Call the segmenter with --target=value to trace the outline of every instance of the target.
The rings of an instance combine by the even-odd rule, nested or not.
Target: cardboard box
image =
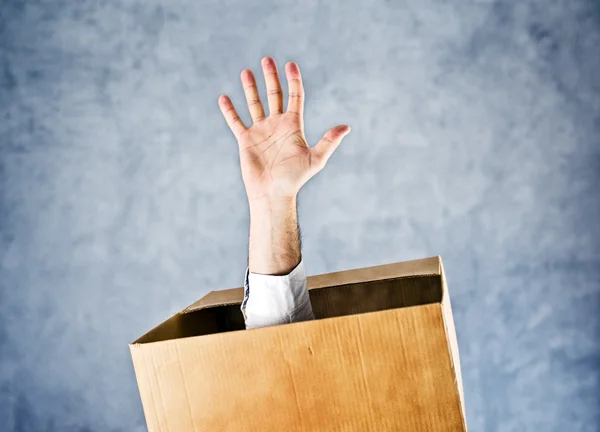
[[[263,328],[246,330],[240,309],[243,288],[214,291],[161,324],[130,345],[135,370],[149,432],[252,431],[467,431],[458,350],[450,303],[441,258],[428,258],[306,277],[316,320]]]

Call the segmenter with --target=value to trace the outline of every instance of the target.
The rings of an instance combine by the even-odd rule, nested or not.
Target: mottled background
[[[328,128],[345,123],[353,129],[322,171],[299,194],[299,209],[307,274],[316,274],[436,255],[443,256],[452,297],[461,355],[469,426],[471,431],[600,431],[600,103],[600,2],[591,0],[349,1],[138,0],[32,1],[0,0],[0,430],[10,432],[46,431],[108,432],[146,430],[127,343],[210,290],[242,286],[246,266],[249,216],[241,177],[236,143],[219,110],[217,96],[228,93],[249,125],[239,74],[244,67],[253,68],[266,101],[259,60],[266,54],[275,57],[281,72],[286,61],[296,60],[302,69],[306,91],[305,120],[307,140],[314,144]]]

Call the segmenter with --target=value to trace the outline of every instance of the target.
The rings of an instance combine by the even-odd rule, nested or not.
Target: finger
[[[302,115],[304,106],[304,90],[299,66],[294,62],[288,62],[285,67],[285,70],[288,83],[289,96],[287,110],[289,112],[293,112]]]
[[[283,113],[283,95],[276,64],[274,60],[270,57],[264,57],[261,62],[265,79],[270,115],[275,114]]]
[[[311,159],[315,164],[318,170],[319,169],[323,168],[344,137],[346,135],[352,130],[348,125],[341,125],[333,128],[326,132],[321,140],[311,149],[312,153]]]
[[[253,72],[249,69],[244,69],[241,73],[241,79],[249,110],[253,122],[262,121],[265,117],[264,110],[260,98]]]
[[[241,134],[247,130],[247,128],[241,119],[236,111],[234,106],[230,99],[227,95],[221,95],[218,100],[220,109],[235,137],[238,138]]]

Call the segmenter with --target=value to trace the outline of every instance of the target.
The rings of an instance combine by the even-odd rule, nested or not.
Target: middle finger
[[[264,57],[262,60],[263,73],[265,78],[270,115],[283,113],[283,96],[277,68],[275,61],[270,57]]]

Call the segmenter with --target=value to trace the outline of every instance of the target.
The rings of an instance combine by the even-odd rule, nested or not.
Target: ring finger
[[[262,121],[265,117],[264,109],[261,102],[253,72],[249,69],[244,69],[241,73],[241,79],[249,110],[253,122]]]

